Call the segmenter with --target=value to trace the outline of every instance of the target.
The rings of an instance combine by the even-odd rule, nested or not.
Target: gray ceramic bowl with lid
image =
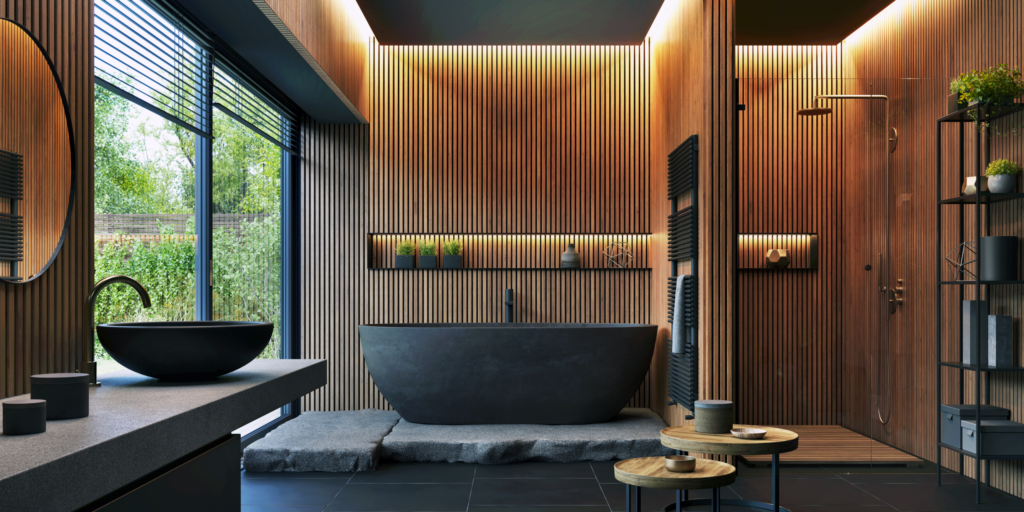
[[[47,404],[46,420],[76,419],[89,416],[89,375],[84,373],[55,373],[46,374],[32,375],[30,379],[31,383],[31,398],[36,399],[46,400]]]

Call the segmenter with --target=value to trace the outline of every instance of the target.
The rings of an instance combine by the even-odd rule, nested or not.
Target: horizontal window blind
[[[218,65],[214,72],[213,106],[288,152],[293,153],[297,142],[297,119],[286,109],[274,104],[268,97],[258,93],[256,87],[241,78],[235,73]]]
[[[209,103],[205,98],[211,81],[212,54],[206,46],[199,44],[179,21],[159,13],[143,0],[95,0],[95,77],[96,83],[157,114],[172,122],[203,136],[210,137],[208,111],[203,107]]]

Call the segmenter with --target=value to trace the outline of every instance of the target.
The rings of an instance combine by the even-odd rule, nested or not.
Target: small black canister
[[[57,373],[53,374],[31,375],[31,398],[47,400],[47,420],[57,420],[87,417],[89,413],[89,375],[84,373]]]
[[[22,435],[43,433],[46,429],[46,400],[26,399],[3,402],[3,435]]]

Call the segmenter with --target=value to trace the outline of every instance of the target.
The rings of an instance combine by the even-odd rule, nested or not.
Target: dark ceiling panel
[[[643,41],[664,0],[357,0],[378,41],[386,45],[636,45]]]
[[[757,0],[737,0],[737,45],[806,45],[837,44],[889,5],[894,0],[791,0],[779,1]]]

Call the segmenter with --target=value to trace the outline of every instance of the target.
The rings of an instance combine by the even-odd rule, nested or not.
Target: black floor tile
[[[836,476],[854,484],[936,484],[936,473],[926,474],[900,473],[896,474],[880,473],[873,474],[840,474]],[[958,474],[945,474],[942,478],[943,485],[952,484],[973,484],[973,480]]]
[[[479,479],[474,482],[471,502],[472,506],[552,506],[575,505],[608,505],[596,479],[557,479],[553,480],[535,479]]]
[[[675,503],[675,490],[644,488],[641,492],[641,512],[662,512],[667,505]],[[626,511],[625,484],[602,484],[601,486],[613,512],[622,512]],[[688,492],[688,499],[711,499],[711,490],[698,490]],[[728,487],[722,488],[721,495],[722,499],[739,499],[739,496]],[[684,508],[684,511],[701,510],[704,506]],[[750,510],[749,508],[741,507],[745,510]]]
[[[381,511],[404,512],[422,511],[439,512],[464,512],[467,508],[470,496],[471,484],[352,484],[346,486],[326,508],[324,512],[341,511]]]
[[[992,489],[982,487],[982,504],[975,504],[975,486],[962,484],[937,486],[933,484],[858,484],[857,487],[894,507],[902,512],[961,512],[990,511],[995,512],[1024,511],[1024,501]]]
[[[312,506],[272,505],[243,505],[241,508],[241,512],[321,512],[324,507],[319,505]]]
[[[614,464],[618,461],[602,461],[600,462],[591,462],[590,464],[597,478],[600,483],[618,483],[614,476]]]
[[[856,486],[838,478],[805,478],[801,479],[780,479],[780,506],[787,507],[794,505],[884,505],[885,503]],[[764,502],[772,502],[771,478],[754,477],[752,478],[740,478],[730,487],[743,499]]]
[[[326,506],[339,492],[346,484],[346,480],[340,479],[286,479],[264,478],[246,478],[241,480],[241,497],[243,505],[313,505]]]
[[[388,484],[403,483],[416,484],[439,483],[450,483],[469,484],[473,481],[476,465],[459,463],[388,463],[379,465],[377,469],[373,471],[356,473],[349,482],[353,484]]]
[[[598,506],[511,506],[473,506],[469,507],[468,512],[608,512],[608,508],[604,505]]]
[[[585,462],[577,463],[560,463],[527,462],[523,463],[498,465],[477,465],[476,479],[511,478],[525,478],[529,479],[544,478],[552,479],[567,478],[577,479],[581,478],[594,479],[595,475],[590,463]]]
[[[347,480],[352,477],[354,473],[311,472],[276,472],[254,473],[242,470],[241,475],[243,479],[261,479],[265,478],[280,479],[340,479]]]

